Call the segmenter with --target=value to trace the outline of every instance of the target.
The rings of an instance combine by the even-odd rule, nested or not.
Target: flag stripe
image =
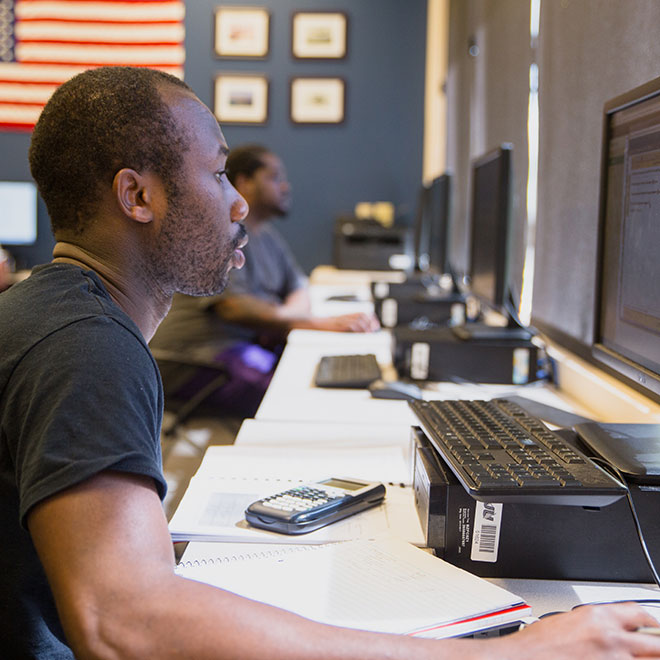
[[[126,64],[183,64],[184,58],[184,50],[182,46],[174,47],[151,46],[145,49],[137,45],[124,46],[120,45],[82,45],[68,44],[64,45],[52,44],[17,44],[16,49],[17,57],[23,62],[57,63],[70,64],[78,63],[95,64],[110,62]]]
[[[33,103],[44,104],[54,91],[57,85],[51,84],[24,84],[16,83],[14,84],[4,84],[0,85],[0,102],[27,103]]]
[[[92,67],[107,65],[147,66],[162,69],[183,79],[185,6],[183,0],[0,0],[0,130],[29,130],[34,124],[43,106],[57,86],[74,75]]]
[[[39,19],[48,18],[56,20],[87,20],[102,21],[106,20],[122,22],[157,21],[167,20],[176,21],[183,21],[185,10],[182,2],[178,0],[145,2],[133,1],[126,2],[76,1],[57,2],[37,0],[24,0],[16,5],[16,17],[21,20]]]
[[[32,23],[21,23],[16,26],[15,37],[18,42],[37,42],[106,43],[118,42],[127,43],[169,43],[182,44],[184,39],[184,30],[183,25],[174,23],[166,24],[122,24],[100,25],[96,23],[83,22],[76,24],[40,21]]]

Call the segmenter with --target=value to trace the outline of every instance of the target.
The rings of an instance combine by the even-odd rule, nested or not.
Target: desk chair
[[[180,369],[185,376],[177,381],[176,376],[167,379],[168,383],[164,404],[166,411],[173,413],[173,420],[164,425],[162,431],[162,438],[168,441],[163,447],[163,463],[173,447],[177,439],[181,439],[195,448],[198,453],[203,453],[204,449],[195,444],[182,430],[186,421],[200,413],[213,416],[218,414],[213,407],[208,404],[208,400],[217,390],[228,382],[229,376],[223,364],[216,362],[203,360],[175,351],[152,348],[151,351],[158,365],[162,375],[167,374],[176,374],[176,370]],[[189,398],[179,398],[174,394],[183,383],[181,381],[190,377],[190,368],[206,370],[214,374],[211,380]]]

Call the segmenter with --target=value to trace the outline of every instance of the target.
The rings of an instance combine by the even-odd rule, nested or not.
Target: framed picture
[[[263,58],[268,54],[269,46],[269,13],[267,9],[254,7],[232,7],[222,6],[215,9],[215,52],[218,56],[227,57],[248,57]]]
[[[341,78],[319,77],[298,77],[291,80],[291,118],[293,122],[313,124],[322,123],[341,123],[344,119],[345,93],[345,83]]]
[[[222,74],[215,78],[214,103],[214,113],[220,123],[238,123],[257,124],[266,122],[268,107],[268,79],[262,75]]]
[[[346,57],[347,47],[347,15],[341,12],[297,12],[293,14],[292,35],[292,53],[295,58],[326,58],[338,59]]]

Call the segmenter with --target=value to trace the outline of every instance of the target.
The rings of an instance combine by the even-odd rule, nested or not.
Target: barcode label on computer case
[[[387,328],[392,328],[397,325],[398,309],[398,305],[396,299],[392,298],[386,298],[382,301],[381,312],[381,321],[383,326]]]
[[[389,284],[386,282],[377,282],[374,286],[374,295],[377,299],[381,299],[386,298],[389,294]]]
[[[429,370],[430,348],[430,344],[423,342],[414,342],[411,347],[410,372],[410,377],[416,380],[423,380],[427,379]]]
[[[486,503],[477,501],[475,509],[474,530],[470,557],[472,561],[495,562],[497,561],[500,531],[501,527],[503,505],[499,503]]]
[[[519,347],[513,350],[513,359],[512,382],[514,384],[524,384],[529,381],[530,371],[530,352],[528,348]]]

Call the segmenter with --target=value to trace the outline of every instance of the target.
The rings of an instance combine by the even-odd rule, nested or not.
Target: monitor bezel
[[[438,275],[443,275],[449,272],[448,258],[450,238],[451,180],[451,175],[445,172],[432,180],[428,187],[428,203],[431,209],[431,218],[428,224],[428,241],[427,252],[429,259],[429,272]],[[436,189],[442,187],[442,198],[443,206],[441,211],[436,205],[434,194]],[[432,240],[440,234],[442,244],[439,251]],[[439,232],[435,230],[441,220],[442,224]],[[435,258],[440,253],[440,262]]]
[[[598,233],[595,290],[595,302],[591,357],[594,362],[608,373],[655,401],[660,402],[660,374],[656,374],[649,369],[626,356],[604,345],[602,341],[604,308],[603,291],[606,214],[610,118],[616,113],[660,95],[660,76],[625,93],[611,99],[604,104],[602,118],[601,147],[601,162],[599,196]]]
[[[511,254],[513,201],[513,178],[512,174],[513,156],[513,145],[509,143],[503,143],[485,154],[473,160],[471,166],[472,175],[470,221],[470,251],[468,273],[469,283],[468,290],[480,303],[508,317],[511,312],[507,306],[507,299],[510,293],[510,283],[509,279]],[[497,215],[503,225],[497,228],[498,241],[496,246],[496,282],[494,300],[474,290],[474,265],[475,241],[474,220],[476,193],[476,169],[496,159],[502,158],[502,176],[499,182],[499,199],[500,207]]]

